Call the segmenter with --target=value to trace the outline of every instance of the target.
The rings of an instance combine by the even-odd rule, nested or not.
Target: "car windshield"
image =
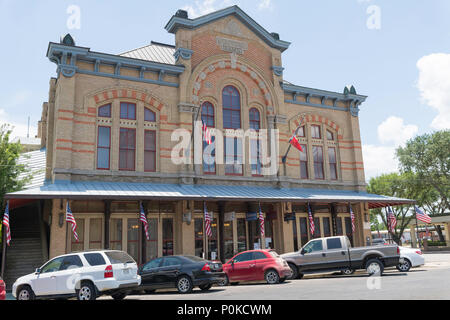
[[[106,254],[106,255],[109,259],[111,263],[111,264],[128,263],[135,263],[134,259],[126,253],[121,251],[108,251],[104,253]]]

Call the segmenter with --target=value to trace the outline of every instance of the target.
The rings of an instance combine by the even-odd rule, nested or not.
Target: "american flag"
[[[421,210],[416,206],[415,207],[416,216],[417,220],[430,224],[431,222],[431,217],[425,213],[425,212]]]
[[[206,234],[208,237],[212,237],[211,220],[212,220],[210,215],[207,210],[206,203],[205,201],[204,206],[204,212],[205,230]]]
[[[212,138],[211,133],[208,127],[205,122],[202,121],[202,128],[204,140],[209,145],[213,144],[212,143]]]
[[[149,228],[147,218],[144,210],[143,205],[144,204],[140,203],[140,220],[143,224],[146,235],[147,240],[150,240],[149,233]]]
[[[3,218],[2,224],[5,226],[6,230],[6,239],[8,247],[10,245],[11,237],[10,227],[9,220],[9,201],[7,201],[5,211]]]
[[[312,236],[314,236],[315,232],[315,226],[314,221],[311,210],[309,203],[308,204],[308,213],[310,225],[310,231]]]
[[[261,238],[264,239],[265,237],[265,227],[264,225],[265,221],[264,216],[261,209],[261,205],[259,203],[259,218],[260,224]]]
[[[351,219],[352,225],[352,233],[355,233],[355,216],[352,210],[352,208],[351,204],[349,204],[350,212]]]
[[[388,218],[389,232],[390,230],[393,234],[395,232],[396,224],[397,226],[397,221],[395,216],[393,212],[391,207],[387,207],[388,211]]]
[[[71,223],[72,227],[71,226],[73,234],[76,241],[77,243],[79,240],[78,235],[76,231],[77,225],[74,217],[72,213],[70,208],[69,201],[67,201],[66,208],[66,221],[67,223]]]

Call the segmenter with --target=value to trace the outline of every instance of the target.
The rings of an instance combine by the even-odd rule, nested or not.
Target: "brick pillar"
[[[64,210],[66,203],[66,201],[58,199],[53,199],[52,204],[50,234],[50,245],[49,260],[57,256],[62,255],[66,253],[67,241],[67,229],[68,227],[64,216],[63,219],[63,223],[61,227],[59,225],[60,214],[64,214]]]

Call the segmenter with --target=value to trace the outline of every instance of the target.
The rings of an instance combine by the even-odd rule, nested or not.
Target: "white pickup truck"
[[[341,271],[346,274],[350,274],[359,269],[366,269],[369,275],[381,275],[386,267],[397,266],[400,261],[400,251],[398,245],[360,247],[352,248],[349,239],[345,236],[337,236],[335,237],[319,238],[309,241],[300,251],[281,255],[288,263],[293,273],[292,278],[301,278],[304,274],[313,273],[324,273],[328,272]]]

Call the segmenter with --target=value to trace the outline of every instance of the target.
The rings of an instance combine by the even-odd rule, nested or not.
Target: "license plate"
[[[130,272],[130,270],[128,269],[123,269],[123,273],[125,274],[129,274]]]

